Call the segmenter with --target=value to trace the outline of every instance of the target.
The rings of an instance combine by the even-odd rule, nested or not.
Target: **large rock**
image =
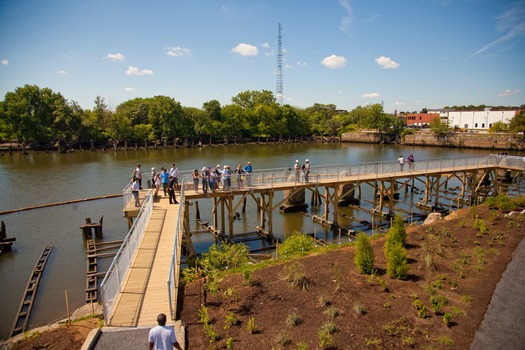
[[[434,221],[442,220],[442,214],[440,213],[430,213],[425,220],[423,224],[423,225],[427,225],[436,222]]]

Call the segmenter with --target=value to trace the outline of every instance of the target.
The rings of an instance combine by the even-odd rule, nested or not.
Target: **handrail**
[[[152,213],[153,207],[153,197],[150,190],[140,209],[139,213],[112,262],[100,286],[101,298],[103,305],[105,323],[109,325],[109,315],[111,315],[116,297],[121,292],[122,284],[129,272],[129,267],[135,256],[136,252],[136,248],[139,244],[142,238]]]
[[[184,192],[184,179],[181,184],[179,203],[176,222],[173,248],[169,272],[167,280],[167,284],[169,299],[170,314],[173,321],[176,317],[176,312],[175,297],[178,292],[178,285],[180,270],[180,254],[181,242],[180,238],[181,232],[181,227],[183,220],[182,216],[184,208],[185,199]]]
[[[492,166],[501,168],[510,167],[524,167],[525,163],[522,157],[496,155],[492,154],[482,156],[441,158],[418,161],[414,162],[412,165],[405,163],[402,170],[397,160],[393,161],[369,162],[354,164],[339,164],[316,166],[311,166],[308,178],[308,183],[315,184],[322,180],[331,180],[338,181],[340,177],[355,176],[359,177],[364,175],[383,174],[390,174],[396,176],[403,174],[409,175],[415,171],[424,171],[428,172],[439,171],[446,169],[456,170],[467,167]],[[293,182],[292,183],[299,184],[304,183],[303,176],[300,171],[297,175],[296,171],[290,168],[275,168],[269,169],[254,170],[249,176],[251,176],[251,187],[244,180],[243,187],[248,188],[256,186],[268,186],[272,187],[278,184]],[[180,171],[179,178],[186,182],[186,187],[191,187],[192,181],[191,172],[187,171]],[[231,175],[233,189],[240,185],[237,181],[237,173]]]

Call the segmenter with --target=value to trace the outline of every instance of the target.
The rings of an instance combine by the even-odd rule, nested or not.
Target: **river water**
[[[271,144],[267,145],[235,145],[188,149],[160,149],[154,150],[77,152],[66,154],[36,152],[7,154],[0,155],[0,212],[45,204],[121,193],[137,163],[143,164],[144,174],[149,174],[151,167],[170,167],[174,161],[180,170],[191,170],[202,167],[229,164],[233,169],[239,163],[251,161],[255,170],[292,167],[296,158],[302,164],[308,158],[312,166],[387,161],[395,161],[401,154],[405,157],[412,152],[416,160],[483,155],[491,152],[483,150],[424,147],[407,147],[394,145],[346,144]],[[67,314],[65,296],[67,289],[70,310],[80,307],[85,301],[86,258],[85,243],[79,226],[89,217],[96,222],[104,215],[104,241],[123,239],[127,232],[127,222],[122,216],[122,197],[117,197],[0,215],[0,220],[5,221],[8,237],[17,237],[11,253],[0,254],[0,339],[7,338],[12,326],[31,271],[45,246],[50,244],[54,247],[46,267],[29,322],[29,329],[65,318]],[[273,229],[276,236],[283,238],[294,230],[312,232],[322,229],[302,214],[281,214],[275,211]],[[257,224],[255,204],[247,204],[247,210],[235,227],[236,232],[253,231]],[[197,252],[204,251],[214,241],[209,235],[193,235]],[[201,205],[202,221],[213,220],[206,204]],[[111,261],[105,258],[101,269],[106,270]],[[308,214],[321,213],[319,208],[309,208]]]

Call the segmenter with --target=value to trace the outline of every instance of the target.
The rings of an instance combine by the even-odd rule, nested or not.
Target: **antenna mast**
[[[280,22],[278,25],[278,47],[277,58],[276,89],[276,95],[277,101],[281,106],[283,103],[284,96],[283,85],[283,79],[282,62],[283,58],[282,45],[282,38],[281,31],[282,27]]]

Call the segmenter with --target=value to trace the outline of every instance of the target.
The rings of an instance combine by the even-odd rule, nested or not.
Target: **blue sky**
[[[276,90],[278,22],[282,25],[284,103],[304,108],[316,103],[335,104],[338,108],[349,110],[372,103],[383,103],[386,112],[410,111],[456,105],[494,105],[517,106],[525,103],[525,1],[499,0],[153,0],[0,0],[0,96],[27,84],[50,88],[87,109],[93,109],[96,96],[102,96],[112,109],[128,99],[161,95],[172,97],[184,106],[201,108],[203,103],[215,99],[223,105],[231,103],[232,97],[245,90]]]

